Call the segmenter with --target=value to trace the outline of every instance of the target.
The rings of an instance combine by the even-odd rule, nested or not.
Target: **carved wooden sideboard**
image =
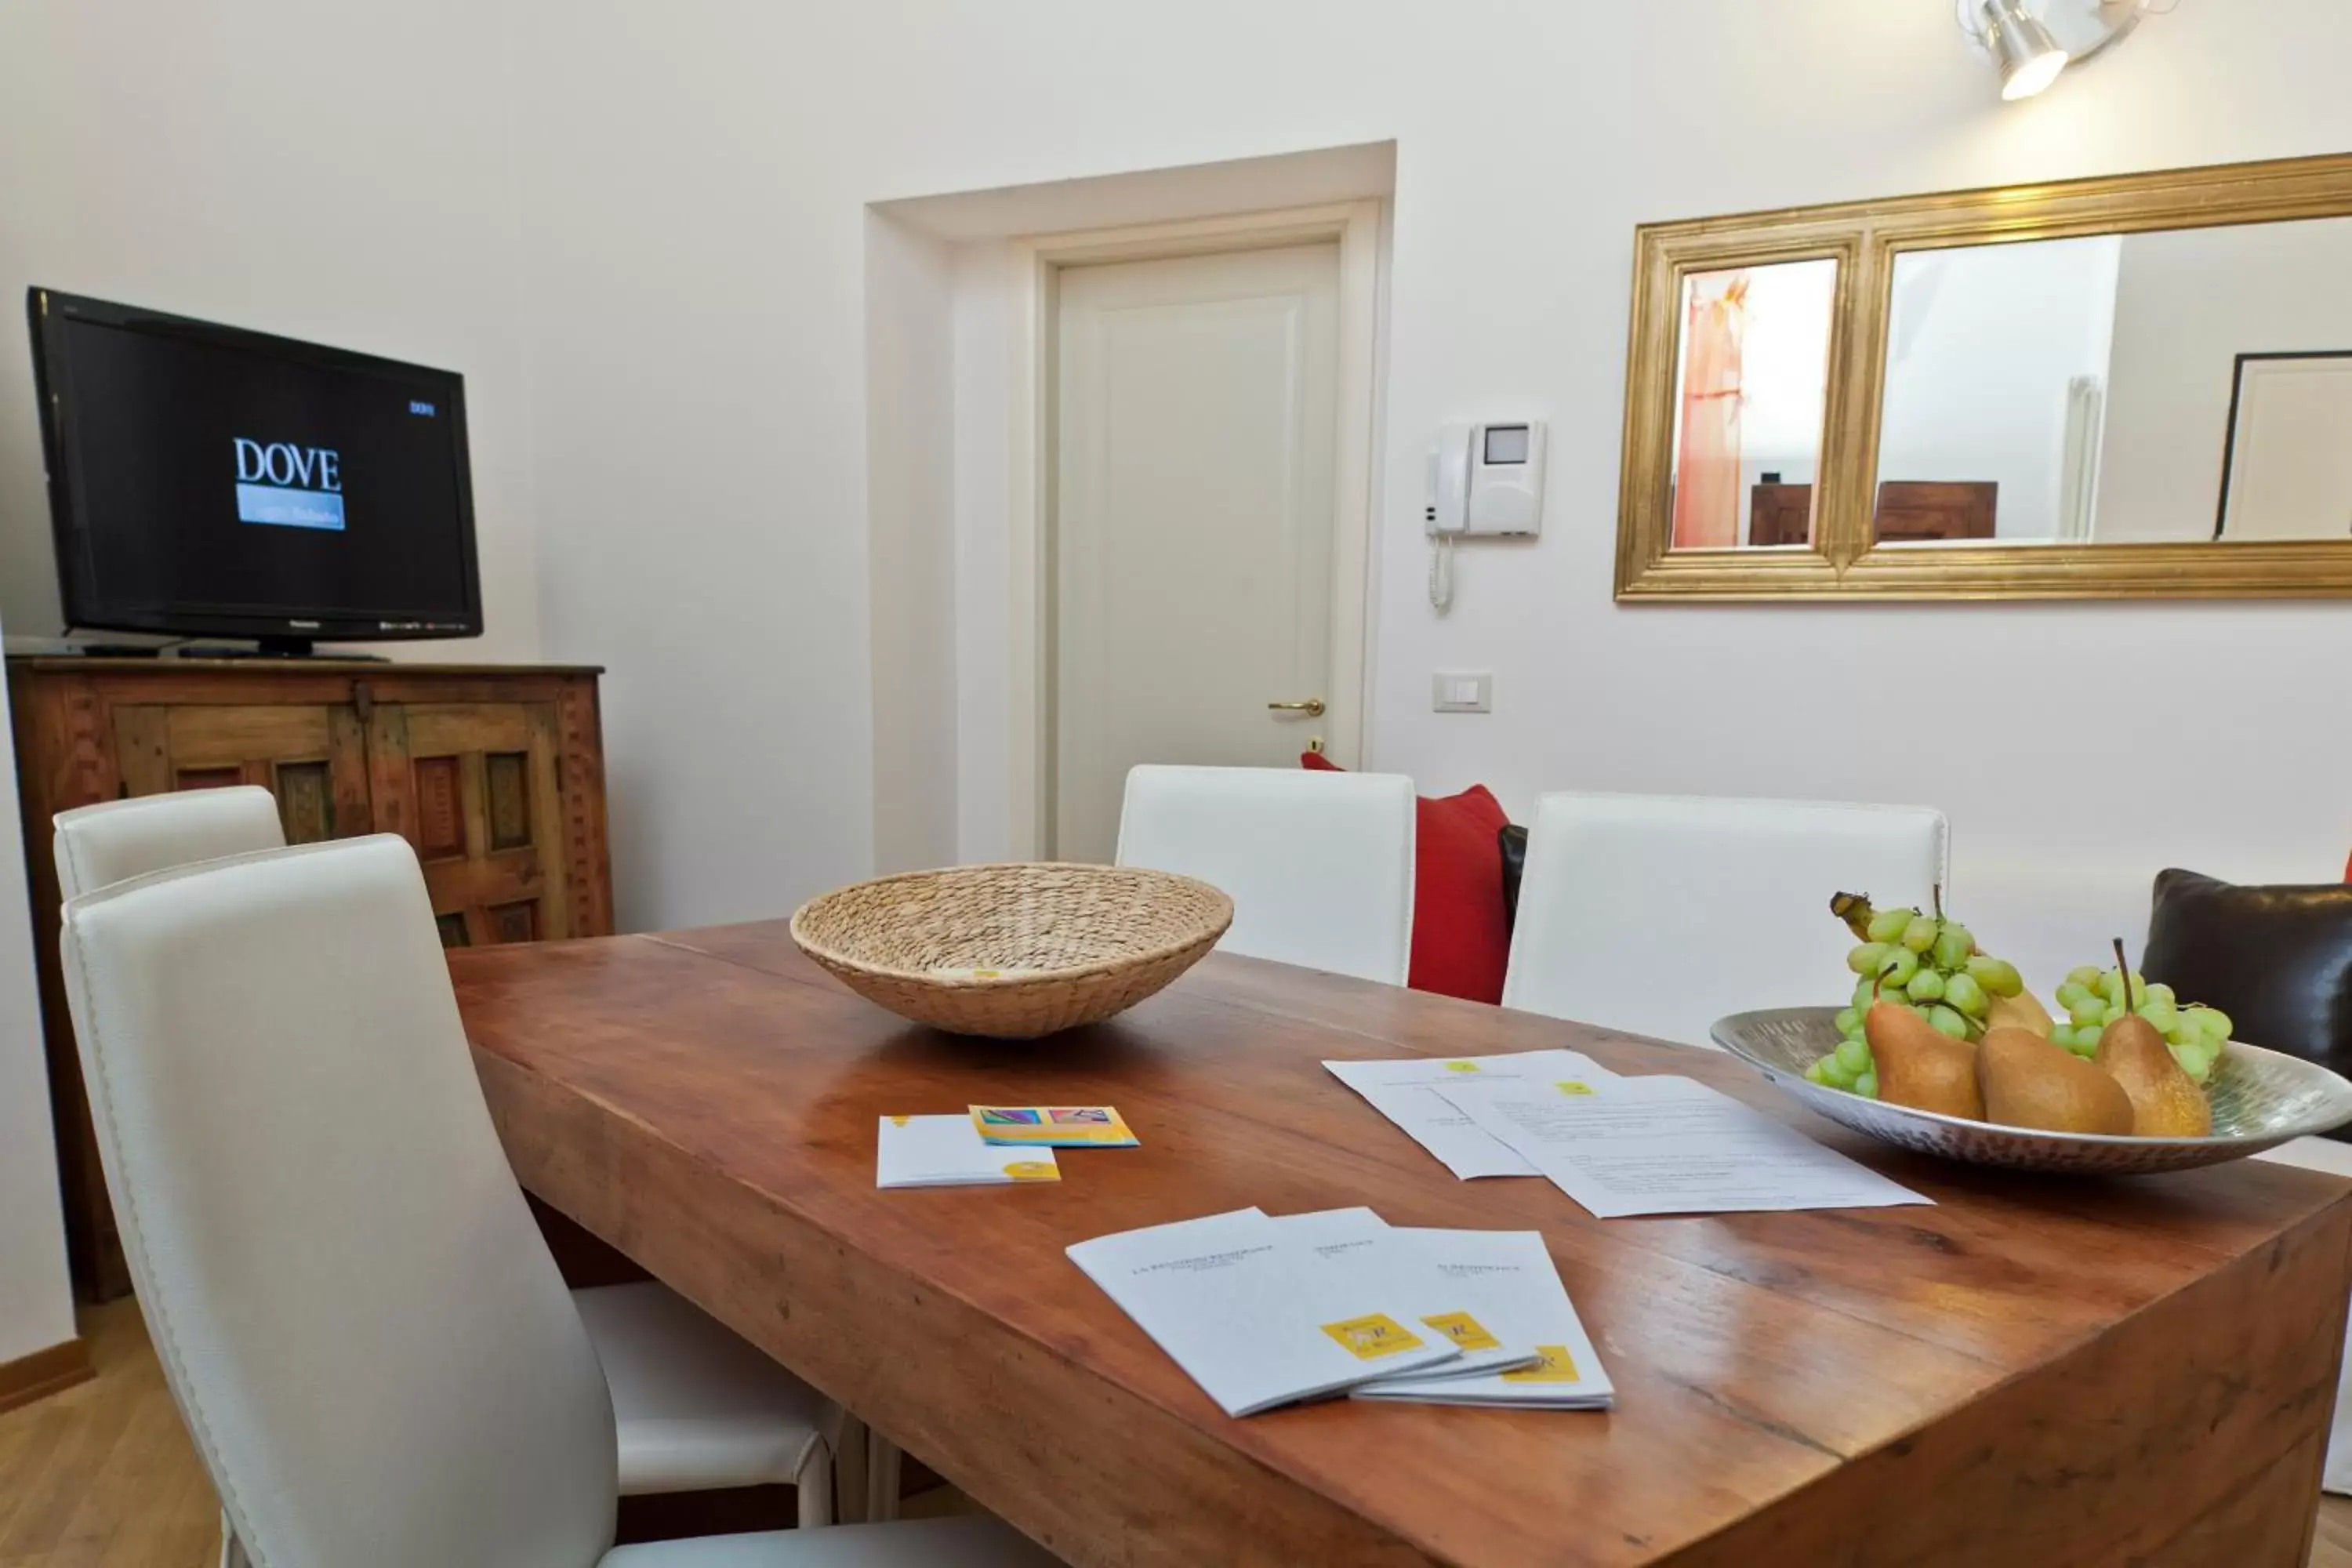
[[[274,792],[289,843],[383,832],[402,833],[417,849],[446,946],[608,934],[614,925],[595,668],[309,660],[54,658],[11,658],[7,664],[45,1027],[70,1252],[79,1288],[98,1300],[126,1293],[129,1281],[94,1146],[58,965],[58,889],[51,847],[53,814],[81,805],[177,790],[252,783]]]

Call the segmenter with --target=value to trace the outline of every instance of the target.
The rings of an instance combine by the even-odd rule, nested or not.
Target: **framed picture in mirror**
[[[1644,226],[1637,232],[1617,579],[1620,600],[2352,595],[2352,154],[1932,195]]]
[[[2222,457],[2220,506],[2213,534],[2215,540],[2352,540],[2352,349],[2243,353],[2237,355],[2227,422],[2230,438]]]

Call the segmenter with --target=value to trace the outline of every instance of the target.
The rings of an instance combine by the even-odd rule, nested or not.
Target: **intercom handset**
[[[1431,452],[1425,531],[1432,534],[1459,534],[1466,530],[1470,485],[1470,456],[1477,427],[1465,425],[1444,426]]]
[[[1433,543],[1430,590],[1433,605],[1442,611],[1449,607],[1453,593],[1452,550],[1457,538],[1486,536],[1534,536],[1540,529],[1546,427],[1538,421],[1507,424],[1450,425],[1442,428],[1429,454],[1424,521]]]

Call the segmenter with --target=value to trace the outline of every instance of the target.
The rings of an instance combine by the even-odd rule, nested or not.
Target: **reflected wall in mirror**
[[[2221,540],[2352,540],[2352,216],[1903,251],[1894,256],[1872,533],[1880,544],[2113,544]]]
[[[1616,577],[1619,599],[2352,597],[2352,153],[1648,224],[1636,231]]]
[[[1812,535],[1812,500],[1820,464],[1838,263],[1832,258],[1690,273],[1682,288],[1674,422],[1672,548],[1679,550],[1810,545]]]

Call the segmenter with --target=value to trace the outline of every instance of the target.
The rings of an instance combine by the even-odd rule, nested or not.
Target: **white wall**
[[[626,927],[778,915],[820,889],[866,874],[873,863],[863,371],[866,203],[905,189],[877,181],[874,158],[903,137],[888,110],[900,87],[919,93],[931,45],[921,27],[855,6],[515,5],[517,197],[528,237],[522,323],[530,342],[537,490],[549,537],[541,556],[541,641],[549,657],[603,662],[615,894]]]
[[[1012,308],[1024,259],[1003,240],[974,239],[952,247],[955,409],[954,553],[957,741],[955,860],[976,862],[1015,858],[1013,819],[1017,751],[1013,734],[1013,626],[1009,586],[1014,573],[1011,511],[1013,436],[1008,394],[1013,380],[1014,319]],[[1023,756],[1019,763],[1023,790],[1034,783],[1036,768]]]
[[[2352,13],[2328,0],[2180,7],[2038,101],[2003,107],[1939,6],[1726,0],[1609,8],[1324,0],[1110,7],[1058,0],[843,5],[789,13],[733,0],[657,8],[538,4],[528,11],[524,165],[550,652],[611,661],[615,754],[641,759],[617,809],[624,904],[639,921],[769,913],[863,868],[870,791],[860,616],[866,602],[859,293],[866,202],[1393,138],[1398,144],[1371,760],[1442,790],[1486,778],[1522,814],[1539,789],[1567,785],[1937,802],[1955,820],[1959,907],[1993,942],[2058,969],[2136,930],[2147,878],[2176,860],[2242,877],[2325,876],[2352,837],[2352,736],[2310,719],[2352,699],[2347,610],[2333,605],[1619,608],[1609,600],[1632,229],[1641,220],[2344,147],[2352,127],[2335,63],[2352,48]],[[1416,507],[1426,434],[1445,420],[1510,411],[1552,421],[1547,537],[1532,550],[1463,550],[1454,613],[1429,612]],[[1874,721],[1872,650],[1900,647],[1948,659],[1958,743],[1906,740]],[[1427,712],[1430,670],[1496,670],[1496,713],[1473,721]],[[709,755],[718,691],[764,722],[718,768],[651,760]],[[2123,687],[2144,721],[2087,722]],[[2199,734],[2194,762],[2175,743],[2174,719]]]
[[[43,1042],[36,990],[26,868],[16,797],[16,770],[6,692],[0,685],[0,1365],[74,1338],[75,1323],[68,1284]]]
[[[2352,218],[2137,235],[2124,240],[2116,305],[2112,380],[2094,533],[2101,540],[2204,539],[2215,529],[2236,354],[2248,352],[2352,348]]]
[[[865,360],[868,203],[1394,139],[1397,149],[1370,758],[1441,791],[1485,778],[1517,810],[1559,785],[1937,801],[1955,819],[1960,908],[1997,944],[2077,961],[2135,915],[2148,874],[2173,860],[2245,877],[2325,875],[2352,835],[2352,733],[2320,721],[2352,700],[2347,609],[2334,605],[1620,608],[1610,602],[1631,235],[1642,220],[2352,146],[2351,11],[2334,0],[2181,5],[2039,100],[2003,107],[1941,6],[1792,0],[1545,7],[1496,0],[1199,0],[1193,4],[911,0],[775,6],[745,0],[311,6],[278,0],[142,7],[115,3],[9,8],[0,39],[0,285],[39,279],[459,366],[475,390],[477,460],[501,651],[525,651],[535,542],[540,653],[604,662],[616,870],[624,920],[638,925],[769,915],[874,863]],[[1551,421],[1546,537],[1531,549],[1463,550],[1454,612],[1429,612],[1417,510],[1423,442],[1441,422],[1517,411]],[[38,503],[15,328],[0,345],[0,476],[8,535],[0,610],[39,617],[47,584],[20,539]],[[1917,646],[1948,662],[1958,745],[1874,722],[1869,650]],[[1471,721],[1426,711],[1431,669],[1495,670],[1496,712]],[[2121,686],[2141,722],[2085,721]]]
[[[2121,240],[2112,236],[1903,254],[1896,261],[1880,443],[1879,481],[1992,481],[1999,486],[1994,530],[2000,538],[2057,539],[2070,382],[2080,375],[2106,379]]]
[[[290,0],[185,5],[79,3],[0,6],[0,612],[19,637],[53,637],[60,624],[21,298],[35,284],[446,367],[465,374],[487,635],[470,643],[437,645],[440,657],[534,658],[540,646],[525,392],[514,291],[516,227],[507,160],[508,69],[497,19],[464,0],[322,5]],[[411,646],[401,657],[434,657],[436,645]]]
[[[954,519],[956,450],[952,247],[883,214],[867,213],[866,299],[870,659],[873,710],[873,824],[876,868],[892,872],[951,863],[956,859],[958,724]]]

